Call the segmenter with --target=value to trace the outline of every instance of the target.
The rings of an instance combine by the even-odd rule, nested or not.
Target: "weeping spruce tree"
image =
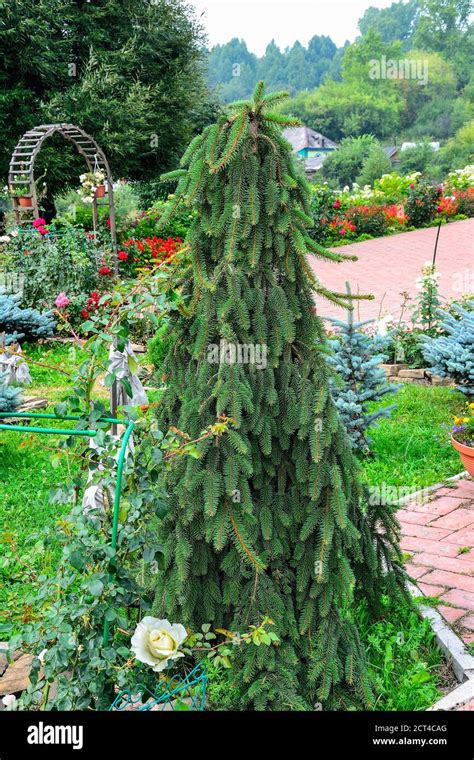
[[[243,632],[263,615],[271,616],[282,643],[278,646],[245,646],[233,670],[245,706],[260,709],[310,709],[315,700],[326,700],[337,684],[349,683],[366,705],[371,700],[362,647],[350,612],[357,594],[375,604],[383,589],[399,594],[403,581],[395,520],[389,508],[369,505],[360,485],[350,446],[330,393],[323,323],[314,312],[314,292],[346,307],[345,295],[328,292],[313,275],[305,256],[341,261],[345,257],[328,252],[311,239],[304,228],[310,226],[309,189],[280,130],[296,124],[270,110],[285,94],[264,95],[264,84],[258,84],[251,102],[234,103],[227,114],[192,141],[182,160],[183,169],[166,176],[178,180],[176,204],[184,203],[198,211],[187,239],[193,268],[183,276],[183,294],[189,299],[187,312],[177,315],[171,327],[173,340],[164,365],[168,385],[161,406],[161,425],[176,424],[193,438],[221,415],[232,417],[234,426],[223,437],[202,442],[200,458],[184,458],[167,472],[170,508],[162,526],[166,566],[158,581],[154,613],[195,628],[205,622]],[[261,359],[266,349],[266,361],[246,361],[243,348]]]

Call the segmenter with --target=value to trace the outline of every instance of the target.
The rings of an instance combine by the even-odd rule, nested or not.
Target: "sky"
[[[291,2],[291,0],[189,0],[199,15],[204,14],[201,20],[207,30],[210,46],[225,43],[234,37],[242,38],[246,41],[248,49],[259,56],[263,54],[268,43],[274,38],[278,46],[283,49],[298,40],[305,46],[314,35],[329,35],[339,47],[347,40],[353,41],[357,35],[357,22],[367,8],[373,6],[380,8],[389,6],[394,0],[316,0],[312,2]]]

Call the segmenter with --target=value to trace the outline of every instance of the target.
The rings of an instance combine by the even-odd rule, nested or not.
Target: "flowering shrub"
[[[441,196],[438,200],[437,213],[442,217],[448,218],[455,216],[458,212],[459,206],[459,202],[455,196]]]
[[[350,209],[345,213],[348,218],[356,228],[359,235],[363,234],[377,237],[385,234],[388,226],[387,218],[384,212],[383,206],[373,205],[360,205]]]
[[[442,193],[442,188],[428,185],[423,183],[420,183],[411,187],[405,205],[405,212],[409,220],[409,224],[415,227],[420,227],[432,221],[436,215]]]
[[[166,239],[154,236],[143,239],[129,239],[124,242],[122,248],[118,253],[120,272],[122,274],[134,275],[141,270],[146,270],[160,266],[164,263],[168,263],[172,260],[182,244],[182,239],[169,237]]]
[[[46,235],[41,233],[44,220],[38,219],[33,227],[25,231],[13,231],[4,247],[4,266],[6,270],[23,276],[23,300],[30,306],[42,309],[56,306],[62,309],[67,308],[73,321],[80,321],[80,312],[93,291],[100,291],[106,287],[112,273],[110,263],[112,259],[112,250],[102,245],[91,233],[76,229],[71,225],[64,226],[60,233],[51,225]],[[61,303],[57,304],[57,299],[62,296]],[[68,304],[64,302],[64,297],[68,299]]]
[[[453,193],[454,198],[456,199],[457,204],[457,213],[470,218],[474,217],[474,187],[466,190],[455,190]]]
[[[442,274],[437,272],[435,267],[431,262],[427,261],[422,269],[422,274],[416,281],[416,287],[419,293],[412,308],[412,322],[415,327],[420,327],[428,335],[433,335],[437,333],[437,328],[439,321],[439,316],[438,311],[441,304],[438,292],[438,281]]]
[[[387,224],[389,228],[401,228],[406,226],[408,220],[403,208],[403,204],[394,204],[387,206],[383,207],[383,211]]]
[[[381,192],[385,199],[393,198],[396,202],[402,200],[408,196],[409,190],[414,188],[418,184],[421,177],[421,172],[415,172],[405,175],[401,175],[395,172],[389,174],[385,174],[379,179],[375,180],[374,185],[374,189]]]
[[[474,189],[474,164],[465,166],[463,169],[459,169],[452,172],[447,176],[444,184],[447,191],[450,192],[456,190],[465,190]]]
[[[465,446],[474,447],[474,403],[467,403],[467,415],[463,417],[454,417],[451,433],[454,439]]]

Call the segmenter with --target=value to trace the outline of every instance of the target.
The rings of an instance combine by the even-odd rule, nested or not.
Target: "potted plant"
[[[20,206],[25,207],[31,207],[31,187],[29,174],[21,174],[15,181],[15,185],[10,185],[9,191],[12,198],[17,198]]]
[[[451,442],[460,455],[461,461],[471,476],[474,476],[474,403],[468,403],[468,415],[464,417],[455,417],[453,426],[451,432]]]
[[[85,200],[90,202],[95,198],[105,197],[105,187],[104,183],[105,179],[105,173],[101,170],[97,170],[92,172],[88,172],[80,176],[81,188],[82,196],[83,194]]]

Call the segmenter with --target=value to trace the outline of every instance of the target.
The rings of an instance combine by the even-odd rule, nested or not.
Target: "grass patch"
[[[41,574],[50,574],[59,555],[53,547],[45,547],[38,535],[44,526],[51,525],[70,510],[69,506],[49,503],[49,493],[67,480],[74,465],[65,457],[51,465],[51,455],[56,452],[58,439],[54,436],[30,434],[25,424],[25,433],[0,431],[0,622],[26,622],[31,612],[23,603],[24,598]],[[24,347],[25,354],[33,360],[50,367],[29,364],[33,384],[24,390],[24,396],[43,396],[53,404],[66,398],[72,382],[66,374],[58,372],[56,368],[71,373],[86,356],[85,352],[69,344],[54,343]]]
[[[397,395],[386,400],[383,405],[396,403],[397,407],[390,418],[381,420],[378,426],[369,431],[373,441],[373,457],[362,461],[362,474],[368,485],[375,486],[384,483],[390,486],[408,487],[413,491],[435,484],[457,474],[463,470],[459,457],[449,441],[447,430],[442,426],[449,426],[453,415],[461,413],[465,405],[465,399],[462,394],[445,387],[435,387],[407,384],[402,386]]]

